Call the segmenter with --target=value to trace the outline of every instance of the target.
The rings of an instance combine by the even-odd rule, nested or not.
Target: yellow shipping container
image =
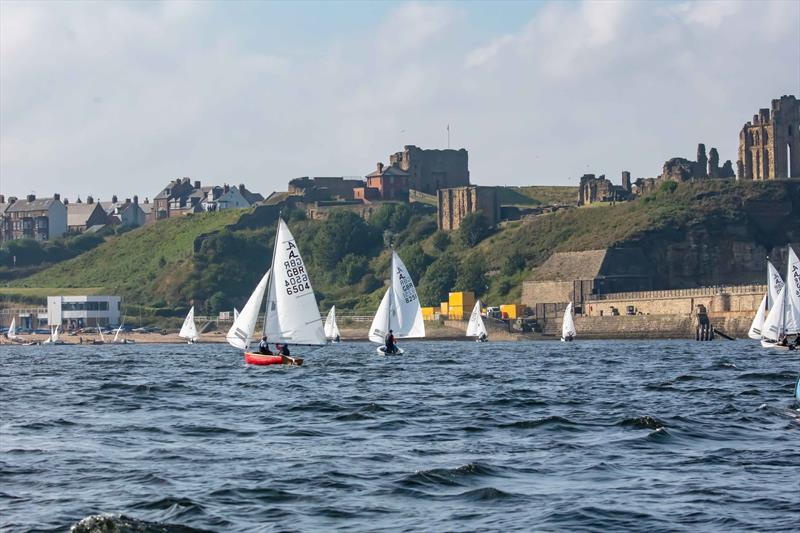
[[[513,320],[521,317],[525,315],[526,306],[521,304],[505,304],[500,306],[501,317],[511,319]]]
[[[443,316],[448,316],[448,312],[449,308],[448,302],[441,302],[440,307],[440,314]]]
[[[464,320],[464,307],[460,306],[456,306],[450,305],[449,307],[449,311],[448,315],[451,320]]]
[[[470,308],[475,305],[475,297],[474,292],[470,291],[463,291],[459,292],[449,292],[449,305],[452,306]]]
[[[423,319],[423,320],[430,321],[436,320],[435,319],[435,307],[423,307],[421,308]]]

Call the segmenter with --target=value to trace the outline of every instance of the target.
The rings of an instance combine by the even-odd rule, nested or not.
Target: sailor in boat
[[[290,351],[288,345],[289,344],[279,344],[275,346],[278,348],[278,355],[286,356],[290,356]]]
[[[259,344],[259,353],[263,355],[273,355],[273,354],[269,348],[266,336],[263,336]]]
[[[390,329],[388,333],[385,338],[385,353],[393,354],[397,352],[397,348],[395,342],[395,338],[393,334],[393,330]]]
[[[335,337],[334,341],[335,343],[339,343],[340,341],[340,336],[338,333]]]
[[[574,340],[574,336],[572,335],[567,335],[564,339],[565,342],[569,342]]]
[[[484,332],[482,332],[478,338],[478,341],[481,342],[486,342],[488,341],[488,337],[486,333]]]

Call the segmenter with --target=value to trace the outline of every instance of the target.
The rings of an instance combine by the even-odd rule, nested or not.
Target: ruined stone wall
[[[791,177],[800,177],[800,103],[795,96],[785,96],[772,100],[771,108],[760,109],[758,114],[753,116],[753,120],[744,125],[739,136],[739,156],[737,167],[739,179],[758,180],[784,179]]]
[[[481,212],[486,224],[492,226],[498,223],[500,219],[500,205],[496,187],[483,187],[471,186],[443,189],[437,191],[437,221],[439,229],[446,231],[458,229],[464,217],[472,213]]]
[[[403,170],[409,173],[409,187],[429,194],[435,194],[438,189],[469,186],[468,153],[466,149],[448,149],[442,150],[424,149],[411,145],[406,145],[403,151],[390,155],[389,164],[397,164]]]

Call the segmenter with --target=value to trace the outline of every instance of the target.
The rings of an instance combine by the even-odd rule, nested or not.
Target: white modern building
[[[101,296],[48,296],[47,301],[47,311],[48,325],[53,326],[59,324],[65,330],[87,327],[116,325],[120,323],[121,298],[117,296]]]

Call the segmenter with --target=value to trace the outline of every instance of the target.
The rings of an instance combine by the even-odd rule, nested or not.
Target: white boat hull
[[[385,346],[381,346],[377,348],[377,353],[380,355],[400,355],[404,354],[404,350],[403,349],[398,347],[396,352],[388,354],[387,354],[385,350]]]
[[[762,347],[767,348],[769,348],[781,350],[787,350],[787,351],[791,349],[789,345],[784,346],[764,339],[760,340]]]

